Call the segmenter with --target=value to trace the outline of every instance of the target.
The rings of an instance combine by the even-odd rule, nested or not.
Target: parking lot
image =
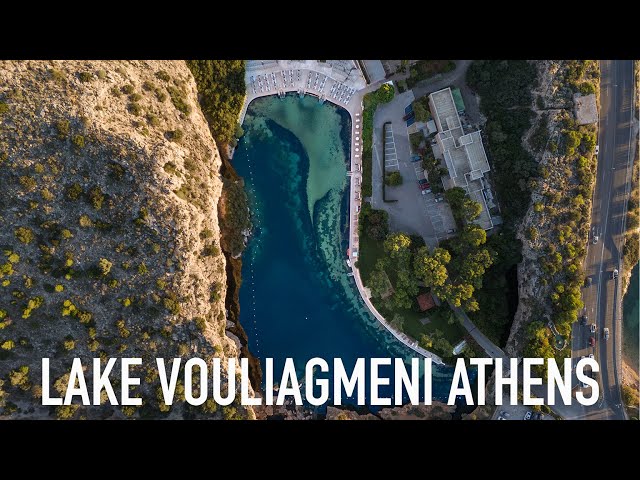
[[[456,227],[450,207],[444,199],[442,194],[437,195],[432,192],[427,193],[422,192],[422,200],[425,206],[425,213],[429,218],[434,230],[434,233],[438,241],[453,235],[453,233],[446,233],[455,229]],[[426,178],[420,161],[416,161],[411,163],[417,181]]]
[[[418,179],[425,178],[420,162],[411,162],[411,149],[406,124],[403,118],[405,114],[405,107],[411,103],[413,96],[409,91],[397,96],[390,103],[379,106],[374,118],[373,187],[372,204],[374,208],[383,209],[389,213],[391,230],[402,231],[422,236],[428,246],[433,249],[439,241],[450,236],[447,231],[455,228],[455,223],[449,206],[446,201],[437,202],[433,193],[422,194],[418,184]],[[396,202],[383,202],[381,191],[382,167],[389,171],[399,170],[403,178],[403,185],[386,188],[387,198]],[[385,151],[383,152],[382,141],[385,137]],[[387,122],[392,122],[387,128],[383,125]]]
[[[538,413],[534,411],[532,407],[519,404],[515,405],[510,405],[496,406],[496,410],[491,418],[494,420],[524,420],[526,413],[531,411],[531,418],[528,420],[554,420],[554,418],[547,414],[540,413],[540,418],[538,418]],[[504,397],[504,401],[507,402],[508,398]]]
[[[385,124],[384,128],[385,142],[385,151],[384,153],[385,169],[387,172],[394,171],[399,171],[399,166],[398,159],[393,131],[392,124]]]

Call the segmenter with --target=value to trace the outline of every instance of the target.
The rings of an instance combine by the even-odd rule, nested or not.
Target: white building
[[[464,132],[450,87],[430,94],[429,101],[431,110],[437,129],[436,140],[442,152],[449,174],[449,178],[444,178],[443,183],[446,190],[457,186],[465,189],[470,198],[481,204],[483,208],[480,215],[474,222],[486,230],[491,229],[493,224],[487,203],[486,195],[491,195],[483,175],[491,170],[490,169],[479,130],[468,133]]]

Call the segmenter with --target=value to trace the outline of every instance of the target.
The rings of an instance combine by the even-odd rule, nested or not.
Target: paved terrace
[[[359,270],[355,266],[359,254],[358,217],[362,203],[361,186],[362,171],[361,154],[362,99],[365,94],[378,88],[382,82],[377,82],[368,86],[361,72],[353,60],[330,60],[326,62],[320,62],[313,60],[249,60],[246,64],[245,82],[247,86],[247,94],[238,122],[243,123],[248,105],[256,98],[272,95],[282,95],[289,92],[314,95],[321,101],[328,101],[344,108],[349,112],[352,120],[351,148],[350,153],[350,189],[349,216],[350,228],[348,258],[356,285],[364,302],[374,316],[396,339],[415,352],[432,360],[435,364],[444,364],[441,358],[419,346],[418,342],[393,328],[376,309],[370,299],[370,290],[363,285]]]

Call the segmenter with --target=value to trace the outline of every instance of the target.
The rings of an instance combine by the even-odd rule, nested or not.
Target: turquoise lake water
[[[623,334],[624,356],[626,361],[638,371],[640,331],[639,290],[640,286],[639,277],[639,265],[636,265],[633,270],[628,289],[623,301],[623,315],[624,321]]]
[[[321,104],[313,97],[288,96],[283,99],[267,97],[252,101],[243,125],[245,132],[233,157],[234,166],[245,180],[251,206],[254,233],[243,256],[242,286],[240,292],[240,320],[248,335],[250,350],[261,359],[263,370],[265,357],[273,357],[277,377],[286,357],[293,357],[301,375],[306,360],[317,356],[330,361],[340,356],[349,372],[358,357],[401,357],[407,359],[418,355],[399,342],[381,326],[369,312],[359,295],[353,279],[347,276],[346,251],[348,244],[348,191],[347,162],[350,145],[351,121],[347,112],[328,103]],[[447,399],[453,368],[434,366],[432,389],[434,398]],[[383,387],[381,393],[391,397],[392,390]],[[390,374],[389,370],[381,369],[382,374]]]

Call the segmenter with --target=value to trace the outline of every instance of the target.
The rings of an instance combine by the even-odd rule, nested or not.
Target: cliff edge
[[[211,401],[197,408],[184,403],[184,386],[179,383],[174,404],[168,408],[161,401],[155,357],[238,357],[240,345],[226,334],[226,260],[221,252],[217,208],[221,192],[220,155],[199,106],[195,82],[184,61],[5,61],[0,64],[0,229],[0,415],[16,417],[107,418],[168,416],[178,418],[206,417],[253,418],[255,412],[237,404],[221,408]],[[143,399],[143,407],[93,406],[41,407],[41,357],[50,357],[54,390],[64,385],[74,356],[86,363],[97,357],[143,357],[138,373],[142,380],[137,392]]]

